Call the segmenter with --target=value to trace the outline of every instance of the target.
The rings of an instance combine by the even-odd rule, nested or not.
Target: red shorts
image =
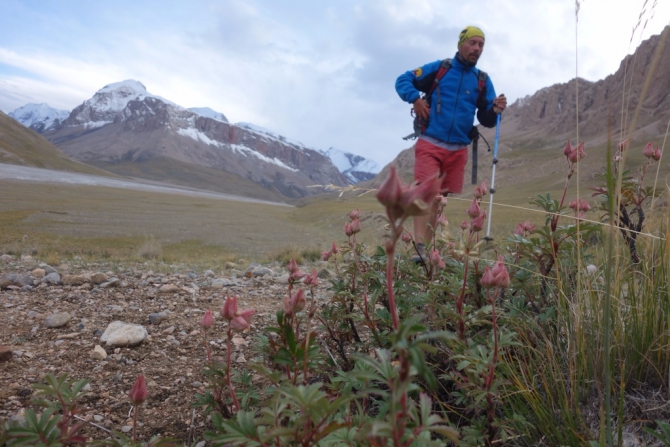
[[[425,140],[419,139],[415,146],[415,156],[414,177],[416,182],[420,183],[438,173],[444,177],[441,184],[442,192],[448,192],[458,194],[462,192],[465,173],[465,168],[468,158],[468,154],[467,147],[453,151],[439,147]]]

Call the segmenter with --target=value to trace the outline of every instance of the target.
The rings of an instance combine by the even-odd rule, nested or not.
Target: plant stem
[[[231,379],[231,360],[232,342],[232,338],[233,332],[229,322],[227,334],[227,364],[226,379],[229,390],[233,399],[234,404],[236,411],[240,411],[240,406]]]

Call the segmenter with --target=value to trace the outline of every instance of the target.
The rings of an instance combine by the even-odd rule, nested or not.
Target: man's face
[[[476,64],[483,51],[484,45],[484,39],[480,37],[476,36],[469,39],[464,43],[460,47],[458,51],[460,56],[463,60],[473,64]]]

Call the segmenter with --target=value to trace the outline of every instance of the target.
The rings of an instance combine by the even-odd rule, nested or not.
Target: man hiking
[[[475,112],[480,123],[487,127],[495,127],[497,115],[506,108],[507,102],[504,94],[497,97],[491,79],[475,66],[483,51],[485,40],[483,30],[469,25],[459,34],[458,51],[453,59],[441,60],[429,63],[399,76],[396,82],[396,91],[403,100],[413,105],[416,116],[423,124],[415,148],[415,162],[414,173],[415,181],[420,183],[437,174],[443,177],[441,188],[444,196],[450,193],[461,193],[463,185],[468,152],[467,147],[471,142],[470,133],[473,127]],[[414,234],[418,255],[412,258],[414,262],[423,263],[427,256],[426,244],[431,240],[437,219],[438,201],[431,204],[429,215],[414,217]],[[426,100],[421,97],[421,92],[427,93]]]

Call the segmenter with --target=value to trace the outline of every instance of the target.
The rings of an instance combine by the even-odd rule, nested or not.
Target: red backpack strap
[[[436,113],[440,113],[441,109],[441,98],[439,86],[440,81],[448,71],[451,67],[451,58],[446,58],[448,59],[443,60],[434,79],[433,83],[430,88],[427,96],[430,98],[434,90],[437,90],[437,102]]]

